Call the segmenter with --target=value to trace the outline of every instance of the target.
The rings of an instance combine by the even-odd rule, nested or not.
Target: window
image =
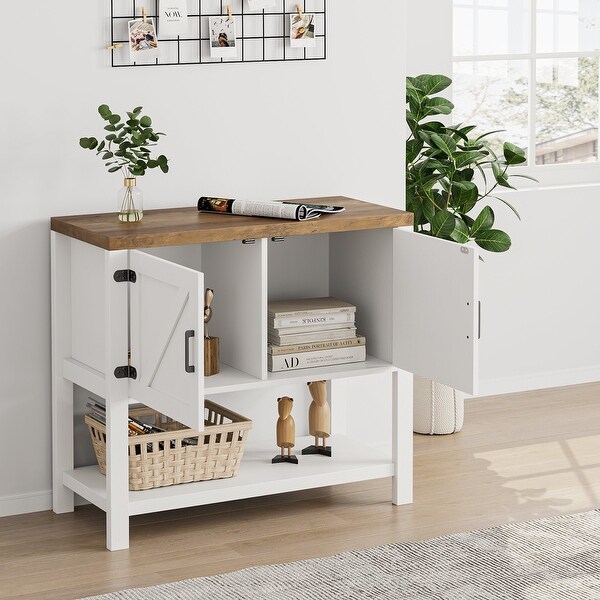
[[[500,137],[527,149],[529,164],[581,163],[598,161],[598,129],[600,33],[600,0],[454,0],[453,50],[454,62],[453,67],[455,115],[456,122],[477,123],[481,132],[501,129]]]

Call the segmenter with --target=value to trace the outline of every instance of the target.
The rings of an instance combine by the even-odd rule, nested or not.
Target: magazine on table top
[[[297,220],[306,220],[318,218],[322,214],[331,214],[344,211],[344,207],[338,206],[308,203],[296,203],[292,201],[274,202],[252,201],[207,197],[201,197],[198,202],[198,211],[224,214],[231,214]]]

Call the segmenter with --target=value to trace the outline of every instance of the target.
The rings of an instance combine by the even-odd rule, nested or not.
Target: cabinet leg
[[[74,493],[63,485],[63,472],[74,469],[73,436],[73,384],[54,372],[53,407],[52,425],[53,433],[52,441],[53,451],[52,455],[53,469],[53,509],[55,513],[60,514],[74,511]]]
[[[413,436],[412,432],[413,416],[412,374],[401,371],[393,371],[392,376],[392,442],[394,469],[392,496],[392,504],[399,505],[412,503],[413,499]]]
[[[127,434],[128,398],[107,401],[107,453],[106,474],[107,496],[106,524],[107,528],[107,548],[112,551],[129,548],[129,508]]]

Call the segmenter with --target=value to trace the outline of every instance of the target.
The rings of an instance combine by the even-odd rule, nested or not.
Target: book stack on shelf
[[[273,301],[268,303],[268,371],[275,372],[364,361],[366,357],[366,338],[358,334],[355,323],[356,307],[350,303],[331,297]]]

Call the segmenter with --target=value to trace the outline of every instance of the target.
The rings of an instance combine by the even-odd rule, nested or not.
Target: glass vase
[[[143,217],[143,193],[136,185],[136,178],[132,177],[124,178],[124,186],[118,191],[118,217],[120,221],[127,222],[139,222]]]

